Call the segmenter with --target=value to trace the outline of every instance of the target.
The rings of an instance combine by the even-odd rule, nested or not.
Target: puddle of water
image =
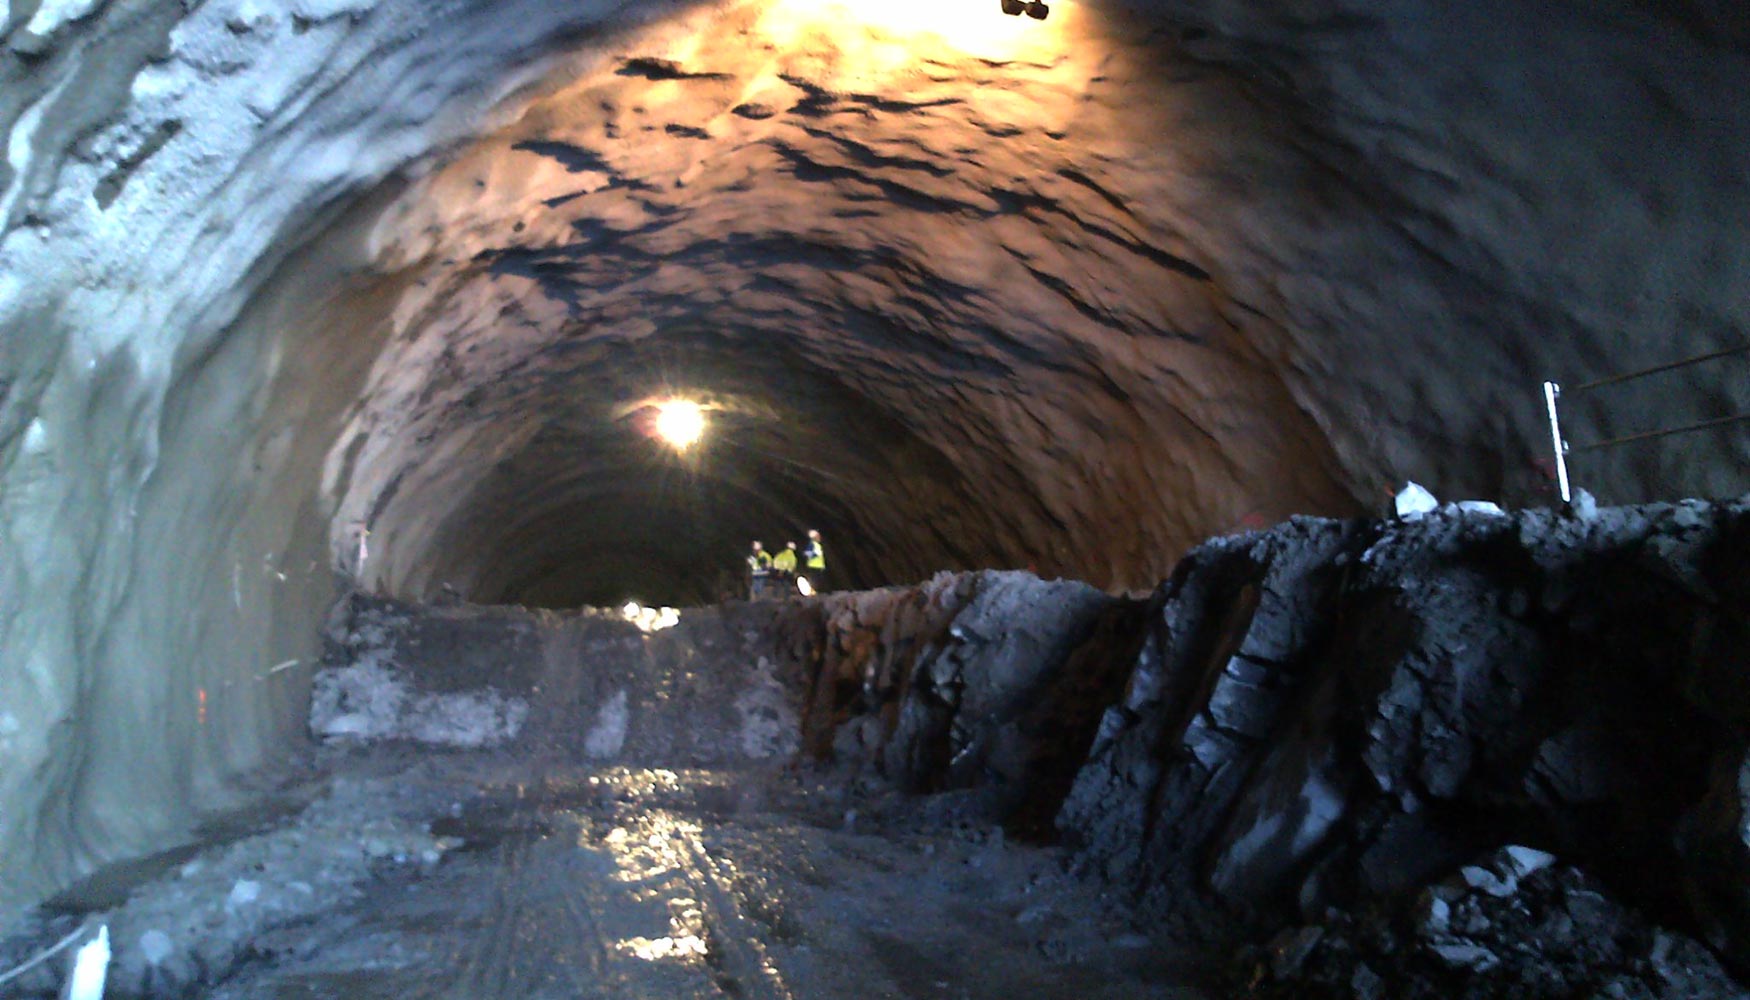
[[[431,822],[428,828],[434,837],[455,839],[461,841],[460,846],[451,849],[450,853],[459,854],[488,851],[507,843],[535,842],[549,838],[556,833],[554,826],[545,819],[534,816],[519,816],[506,812],[466,812],[460,817],[443,817]]]

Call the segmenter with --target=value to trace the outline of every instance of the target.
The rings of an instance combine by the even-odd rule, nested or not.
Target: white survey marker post
[[[362,580],[368,556],[368,538],[371,532],[364,522],[355,522],[356,538],[355,577]]]
[[[81,947],[76,954],[72,972],[64,994],[67,1000],[102,1000],[111,956],[111,950],[107,925],[102,925],[96,938]]]
[[[1562,501],[1566,504],[1571,502],[1571,494],[1566,462],[1567,445],[1561,433],[1557,404],[1557,400],[1560,395],[1560,385],[1552,381],[1544,381],[1543,386],[1552,439],[1559,490]]]

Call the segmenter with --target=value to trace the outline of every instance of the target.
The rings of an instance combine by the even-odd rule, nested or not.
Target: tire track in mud
[[[570,853],[545,831],[560,832],[568,826],[553,805],[553,790],[543,776],[533,796],[521,785],[507,825],[524,834],[510,836],[494,849],[494,861],[487,879],[493,892],[482,934],[471,938],[453,983],[436,994],[446,1000],[472,1000],[490,996],[602,998],[626,994],[610,988],[606,947],[592,902],[583,895],[596,876],[570,862]],[[578,972],[576,958],[589,968],[588,978]]]
[[[700,839],[689,833],[681,836],[684,856],[691,862],[684,876],[704,908],[705,921],[710,932],[706,961],[715,971],[714,978],[726,995],[761,1000],[796,1000],[775,965],[770,959],[755,925],[743,914],[734,894],[732,878],[724,874]]]
[[[672,772],[627,770],[608,780],[624,786],[607,798],[584,792],[583,783],[597,787],[585,760],[588,709],[637,678],[655,692],[646,696],[660,704],[715,702],[684,682],[698,653],[686,635],[661,632],[629,649],[602,648],[586,621],[565,627],[543,651],[536,699],[520,747],[522,784],[481,817],[504,836],[471,878],[485,907],[475,932],[450,955],[451,980],[435,985],[430,1000],[507,996],[747,998],[751,1000],[796,1000],[767,954],[760,925],[745,918],[734,894],[733,865],[719,866],[699,838],[701,818],[686,804],[670,812],[671,795],[690,802],[694,790]],[[681,731],[644,750],[667,755],[677,747],[698,752],[701,733]],[[619,842],[600,834],[626,830]]]
[[[592,817],[601,823],[602,836],[593,838],[613,871],[608,878],[589,882],[591,892],[604,888],[667,910],[659,915],[667,932],[653,938],[623,939],[615,947],[649,961],[656,954],[669,969],[687,968],[700,979],[701,996],[745,998],[749,1000],[795,1000],[795,995],[767,953],[764,924],[746,917],[738,900],[733,862],[720,862],[703,841],[706,825],[712,822],[700,807],[698,774],[616,769],[599,777],[606,797],[597,800],[602,809]],[[597,911],[618,914],[626,911],[609,901]],[[635,978],[643,984],[650,969],[647,963]]]
[[[473,1000],[488,996],[592,998],[666,996],[727,997],[739,1000],[797,1000],[766,951],[762,924],[746,917],[736,895],[733,864],[720,863],[705,844],[695,818],[641,802],[609,806],[604,816],[583,815],[575,807],[576,788],[543,780],[521,787],[502,821],[509,834],[473,881],[489,895],[476,931],[452,957],[454,973],[424,1000]],[[598,839],[587,835],[596,820],[614,831]]]

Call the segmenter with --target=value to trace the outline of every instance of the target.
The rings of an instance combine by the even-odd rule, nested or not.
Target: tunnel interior
[[[779,544],[814,526],[830,537],[847,582],[895,583],[947,567],[1028,566],[1118,586],[1146,586],[1190,540],[1250,517],[1273,519],[1302,505],[1339,512],[1355,508],[1323,431],[1294,408],[1278,375],[1237,341],[1243,310],[1199,263],[1189,220],[1118,187],[1134,178],[1191,196],[1228,169],[1194,162],[1173,140],[1212,116],[1258,116],[1217,74],[1157,107],[1126,100],[1176,48],[1133,16],[1068,8],[1047,24],[899,7],[898,22],[842,31],[837,12],[785,5],[700,14],[715,43],[648,43],[528,102],[512,123],[453,152],[375,210],[365,277],[409,286],[396,302],[379,368],[351,423],[342,507],[371,530],[379,566],[365,575],[392,592],[427,596],[446,583],[471,600],[706,600],[752,537]],[[679,395],[707,402],[713,430],[687,462],[672,462],[640,434],[639,403]],[[1263,442],[1275,455],[1236,459],[1231,437]],[[332,307],[356,325],[362,312],[343,300]]]
[[[1024,568],[1113,590],[1154,587],[1197,540],[1302,514],[1378,511],[1405,480],[1516,506],[1549,502],[1552,486],[1541,380],[1585,381],[1737,344],[1750,270],[1734,220],[1749,206],[1746,123],[1732,102],[1750,81],[1744,18],[1714,3],[1578,10],[1500,0],[1445,11],[1336,2],[1058,2],[1043,22],[977,5],[786,0],[642,5],[305,0],[235,3],[16,4],[7,10],[4,119],[9,123],[0,350],[0,895],[22,906],[101,862],[150,852],[238,793],[233,780],[302,739],[319,624],[344,584],[403,599],[528,604],[709,603],[734,586],[748,539],[772,545],[821,529],[841,587],[910,583],[941,569]],[[1575,461],[1578,480],[1613,502],[1742,492],[1750,441],[1725,427]],[[1574,438],[1597,440],[1746,410],[1750,386],[1728,365],[1575,397],[1565,413]],[[650,404],[675,396],[707,406],[706,439],[679,455],[649,434]]]

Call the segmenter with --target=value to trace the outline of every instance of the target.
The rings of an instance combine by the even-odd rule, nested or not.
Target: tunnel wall
[[[1499,0],[1437,15],[1414,5],[1183,3],[1072,5],[1000,58],[979,57],[992,33],[858,27],[839,12],[758,5],[330,2],[16,3],[6,9],[0,116],[9,129],[0,277],[0,901],[17,906],[99,862],[164,846],[236,774],[295,740],[315,628],[359,522],[380,530],[365,582],[414,597],[452,582],[481,599],[576,600],[598,596],[600,575],[647,551],[650,588],[674,587],[759,534],[826,525],[849,581],[917,579],[942,566],[1033,566],[1111,587],[1150,586],[1201,536],[1301,510],[1354,513],[1406,476],[1448,492],[1537,500],[1547,488],[1534,384],[1546,375],[1578,380],[1732,344],[1742,329],[1744,174],[1745,26],[1729,4],[1575,10]],[[528,415],[633,398],[615,370],[695,353],[745,391],[723,393],[727,416],[785,415],[739,471],[676,472],[675,518],[648,518],[649,495],[602,486],[639,468],[613,438]],[[1585,483],[1616,497],[1737,492],[1747,463],[1743,439],[1714,433],[1588,467]],[[1574,435],[1599,438],[1676,418],[1744,410],[1746,382],[1713,368],[1573,404]],[[820,398],[790,391],[792,372],[822,382]],[[599,524],[643,531],[604,548]]]
[[[321,468],[334,439],[331,418],[369,363],[311,326],[302,308],[338,275],[325,255],[300,256],[297,293],[242,307],[312,234],[329,228],[335,201],[477,124],[477,114],[526,81],[538,56],[612,9],[604,5],[497,4],[491,12],[464,4],[206,4],[46,4],[12,4],[6,22],[5,104],[12,151],[6,177],[0,428],[0,814],[0,902],[18,908],[99,861],[149,851],[180,835],[200,810],[224,803],[221,781],[282,751],[298,733],[316,641],[311,629],[336,594]],[[344,235],[324,252],[345,258]]]

